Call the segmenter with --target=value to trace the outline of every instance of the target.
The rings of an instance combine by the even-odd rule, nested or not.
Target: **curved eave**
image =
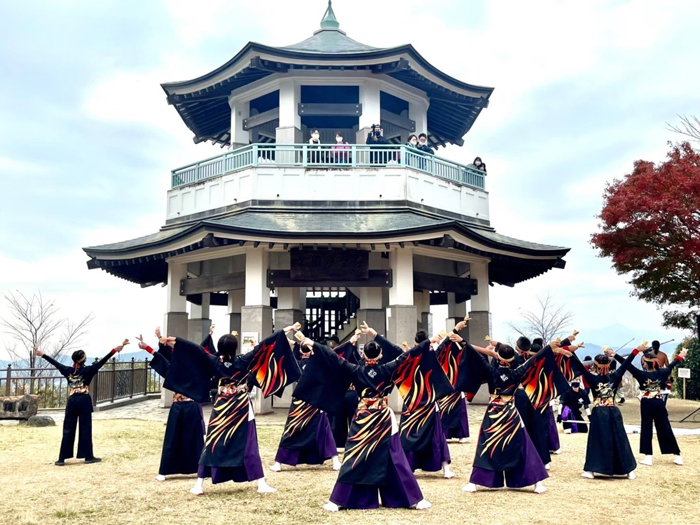
[[[412,58],[423,68],[453,88],[477,93],[485,98],[489,97],[495,88],[486,87],[470,84],[460,81],[436,68],[431,64],[410,44],[389,48],[384,48],[371,51],[338,53],[326,53],[306,51],[300,51],[268,46],[250,41],[246,46],[229,61],[208,73],[190,80],[171,82],[160,84],[167,94],[172,94],[175,90],[179,91],[183,88],[197,86],[218,77],[228,69],[234,69],[241,59],[251,52],[260,52],[277,58],[319,61],[320,62],[337,62],[358,61],[385,58],[406,53]],[[195,91],[205,90],[207,86],[199,86]]]
[[[554,268],[563,268],[565,264],[563,257],[569,252],[569,248],[539,245],[502,236],[491,230],[476,228],[454,220],[437,220],[425,217],[425,226],[367,231],[300,231],[296,229],[289,231],[264,230],[215,220],[203,221],[192,226],[169,232],[165,230],[136,240],[83,249],[90,258],[87,265],[91,269],[99,268],[119,277],[145,286],[167,281],[167,258],[203,249],[227,246],[243,246],[246,242],[302,244],[322,244],[326,239],[336,245],[340,242],[367,244],[388,242],[401,245],[407,243],[441,249],[463,251],[491,259],[489,274],[491,282],[510,286],[538,276]],[[312,213],[306,220],[312,224],[318,221]]]

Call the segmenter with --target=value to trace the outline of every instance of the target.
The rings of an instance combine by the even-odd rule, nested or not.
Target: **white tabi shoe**
[[[330,512],[338,512],[339,510],[339,506],[329,501],[324,506],[323,504],[323,509]]]
[[[443,470],[443,477],[446,479],[450,479],[455,477],[455,473],[448,467],[445,467]]]
[[[275,462],[271,467],[270,465],[270,470],[274,472],[280,472],[281,470],[281,465],[279,462]]]
[[[581,475],[583,478],[590,479],[594,479],[594,475],[593,473],[588,471],[584,471]]]
[[[546,470],[550,470],[551,468],[551,463],[548,463],[544,465],[544,467]]]
[[[648,466],[652,466],[653,462],[653,457],[650,455],[646,455],[643,460],[641,460],[638,462],[642,465]]]
[[[565,429],[564,432],[566,434],[571,434],[572,432],[572,430],[570,429]]]
[[[342,465],[342,464],[338,458],[337,456],[336,456],[332,458],[333,464],[333,470],[335,471],[339,471]]]
[[[155,480],[161,482],[166,480],[165,476],[163,475],[158,474],[155,478]]]
[[[195,495],[200,496],[204,494],[202,488],[195,486],[196,487],[192,487],[189,492]]]
[[[463,444],[467,443],[468,442],[468,438],[464,437],[466,438],[462,438],[458,440],[458,443]]]
[[[562,449],[560,447],[558,450],[550,452],[555,455],[560,455],[562,453]]]
[[[415,509],[418,510],[424,510],[429,508],[433,505],[430,502],[425,499],[423,499],[415,505]]]
[[[676,455],[674,458],[673,463],[677,465],[681,465],[681,467],[684,463],[683,464],[683,459],[680,455]]]
[[[547,489],[543,484],[542,482],[537,482],[535,486],[534,492],[537,494],[541,494],[546,492],[548,490]]]
[[[477,491],[477,487],[474,483],[470,483],[464,486],[463,486],[461,490],[465,492],[471,493],[475,493]]]
[[[272,493],[277,492],[277,490],[267,484],[264,478],[260,478],[258,481],[258,490],[257,488],[258,493]]]
[[[628,479],[633,480],[637,478],[635,471],[633,471],[628,474]]]

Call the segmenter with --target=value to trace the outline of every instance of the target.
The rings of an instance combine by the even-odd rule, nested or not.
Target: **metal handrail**
[[[405,145],[362,145],[350,144],[338,145],[324,144],[320,145],[302,144],[261,144],[255,143],[171,171],[172,188],[177,188],[248,168],[263,165],[311,168],[319,167],[332,168],[356,168],[405,167],[478,189],[485,189],[485,172],[433,155]]]

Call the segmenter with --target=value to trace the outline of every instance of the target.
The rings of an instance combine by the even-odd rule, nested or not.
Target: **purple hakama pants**
[[[430,448],[426,450],[413,452],[414,451],[405,451],[406,458],[412,471],[419,469],[428,472],[435,472],[441,470],[443,462],[451,462],[449,450],[443,429],[440,423],[439,413],[435,413],[437,420],[435,424]]]
[[[228,481],[241,482],[249,482],[264,478],[262,462],[260,457],[255,420],[248,421],[248,432],[247,439],[244,451],[243,466],[229,467],[204,466],[200,465],[198,471],[198,478],[204,478],[210,477],[213,484],[223,483]]]
[[[280,446],[275,457],[275,461],[279,463],[294,466],[301,464],[318,465],[322,464],[326,460],[338,455],[336,445],[327,415],[321,411],[317,428],[316,439],[312,447],[299,450],[292,450],[284,448]]]
[[[459,411],[459,418],[460,424],[458,428],[447,428],[443,427],[444,434],[446,439],[450,439],[454,438],[461,439],[469,437],[468,414],[466,399],[462,398],[459,402],[456,409]]]
[[[548,408],[549,416],[548,438],[549,440],[549,451],[556,451],[561,448],[560,443],[558,431],[552,407],[551,406]]]
[[[408,463],[398,434],[393,434],[390,439],[390,459],[384,485],[354,485],[337,482],[330,497],[330,501],[343,508],[356,509],[375,509],[379,507],[379,496],[384,507],[393,508],[409,508],[415,505],[423,499],[422,493]]]
[[[522,451],[522,458],[518,465],[515,469],[507,471],[491,471],[477,467],[473,467],[470,479],[470,483],[489,488],[502,488],[504,485],[510,488],[521,488],[531,486],[547,478],[548,474],[535,447],[526,431],[523,428]]]

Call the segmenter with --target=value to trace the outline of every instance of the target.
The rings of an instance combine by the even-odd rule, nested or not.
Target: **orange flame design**
[[[205,447],[212,446],[212,452],[223,439],[223,447],[227,442],[240,427],[243,422],[247,419],[249,408],[249,397],[246,390],[232,396],[220,395],[217,399],[213,408],[213,416],[209,423],[207,434],[205,442]]]
[[[482,425],[481,431],[484,435],[483,448],[481,452],[482,456],[487,454],[492,458],[498,447],[502,450],[514,439],[520,427],[521,421],[513,402],[511,401],[504,405],[500,404],[490,404],[487,410],[487,416],[491,423],[487,425]]]
[[[351,467],[354,467],[359,461],[368,459],[370,455],[374,452],[384,437],[388,435],[391,431],[391,413],[387,407],[376,410],[358,410],[355,417],[355,422],[359,425],[360,429],[356,434],[348,437],[348,445],[344,454],[343,463],[352,461]]]
[[[293,398],[292,403],[283,434],[283,437],[288,436],[292,436],[295,432],[303,430],[319,412],[320,410],[305,402],[299,399]]]

